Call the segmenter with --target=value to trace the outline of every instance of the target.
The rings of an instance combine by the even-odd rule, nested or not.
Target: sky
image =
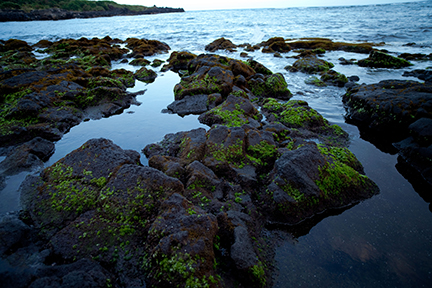
[[[214,1],[198,0],[184,0],[180,1],[176,0],[113,0],[120,4],[127,4],[149,6],[155,5],[159,7],[164,7],[183,8],[187,11],[198,10],[232,9],[263,8],[280,8],[295,7],[318,6],[339,6],[358,5],[379,4],[403,2],[412,2],[416,0],[325,0],[327,1],[319,0],[218,0]]]

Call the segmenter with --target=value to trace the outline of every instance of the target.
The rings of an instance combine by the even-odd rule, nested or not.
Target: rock
[[[341,87],[344,87],[345,84],[348,83],[348,80],[346,76],[333,70],[334,69],[331,69],[322,73],[320,79],[324,82],[329,84],[330,85]]]
[[[292,100],[282,104],[271,98],[264,100],[262,112],[266,117],[268,122],[273,123],[280,123],[289,128],[296,128],[301,133],[305,132],[302,138],[314,138],[324,142],[338,145],[338,143],[345,143],[349,136],[337,125],[329,125],[327,120],[322,117],[318,112],[308,106],[307,102],[299,100]]]
[[[174,113],[181,115],[196,114],[200,114],[205,112],[214,107],[222,102],[222,96],[217,93],[212,94],[208,95],[203,94],[199,95],[185,96],[182,100],[177,100],[170,104],[167,108]]]
[[[178,194],[174,194],[161,205],[162,212],[150,229],[149,238],[150,258],[149,281],[151,285],[174,286],[183,286],[183,283],[208,283],[206,278],[210,279],[210,283],[219,285],[213,265],[215,258],[213,250],[213,240],[216,234],[218,227],[216,217],[206,213],[200,208],[191,204],[182,196]]]
[[[157,76],[156,72],[150,69],[146,69],[145,67],[142,67],[134,73],[134,75],[136,79],[147,83],[153,83]]]
[[[306,84],[313,85],[319,87],[325,87],[328,85],[321,80],[315,76],[311,76],[311,77],[307,79],[304,81]]]
[[[427,82],[432,82],[432,70],[416,69],[417,70],[409,71],[405,71],[402,76],[409,77],[416,77]]]
[[[429,171],[431,155],[430,149],[431,141],[430,131],[432,115],[432,89],[429,82],[419,83],[414,81],[386,80],[375,84],[357,86],[347,92],[343,97],[343,101],[348,107],[347,119],[358,126],[363,137],[386,150],[399,153],[407,163],[411,165],[428,183],[432,184],[432,177]]]
[[[291,72],[296,72],[298,71],[310,74],[328,71],[330,69],[334,67],[335,66],[331,63],[321,59],[319,59],[313,54],[312,54],[294,62],[293,66],[287,68]]]
[[[251,91],[255,96],[260,97],[266,98],[270,97],[279,99],[283,100],[287,100],[291,98],[292,94],[287,87],[287,84],[284,77],[281,73],[278,73],[262,77],[262,74],[256,74],[248,81],[248,85]]]
[[[357,82],[361,79],[357,76],[356,75],[352,76],[346,78],[350,81],[348,82]]]
[[[385,68],[400,68],[409,66],[413,65],[411,63],[403,59],[389,55],[385,53],[378,51],[372,51],[369,56],[368,58],[361,60],[358,61],[358,65],[362,67]]]
[[[19,218],[17,213],[9,213],[11,214],[0,215],[0,255],[4,255],[8,250],[14,246],[19,247],[24,246],[28,241],[28,236],[31,230],[31,228],[22,222]]]
[[[348,60],[342,57],[337,60],[339,60],[341,65],[352,65],[356,64],[356,59],[350,59]]]
[[[133,57],[151,56],[155,54],[166,53],[170,50],[170,47],[165,43],[156,40],[152,40],[133,38],[129,38],[125,41],[127,44],[126,48],[127,47],[131,49],[133,51],[131,55]]]
[[[389,80],[385,80],[376,84],[366,85],[359,85],[348,91],[343,97],[343,102],[348,106],[348,112],[347,116],[349,120],[359,126],[360,130],[368,134],[379,141],[383,140],[387,143],[401,140],[408,136],[408,126],[412,123],[421,118],[432,118],[431,93],[432,89],[430,85],[426,83],[424,84],[413,81]]]
[[[213,42],[205,46],[205,50],[210,52],[214,52],[218,50],[227,50],[230,52],[234,52],[237,47],[237,45],[233,44],[229,39],[221,38],[214,40]]]
[[[142,58],[137,58],[133,60],[128,63],[133,66],[146,66],[150,64],[151,62],[149,60]]]
[[[289,41],[288,43],[292,49],[304,49],[320,51],[316,49],[322,49],[328,51],[336,51],[341,50],[347,52],[362,53],[366,54],[373,50],[373,46],[380,46],[384,43],[355,43],[333,42],[332,40],[325,38],[302,38],[301,40],[295,41]]]
[[[13,175],[19,173],[23,171],[29,171],[39,166],[43,166],[43,161],[46,161],[53,154],[54,150],[54,143],[44,139],[37,137],[32,140],[21,145],[11,151],[7,156],[5,160],[0,163],[0,170],[6,175]]]
[[[271,53],[278,52],[285,53],[291,51],[291,47],[287,44],[284,38],[280,37],[273,37],[266,41],[260,43],[259,46],[263,47],[262,52],[265,53]]]
[[[248,59],[247,63],[257,72],[255,73],[259,73],[263,75],[272,75],[273,73],[273,72],[260,63],[252,59]]]
[[[162,67],[161,71],[166,71],[171,70],[175,72],[179,72],[181,70],[186,70],[188,69],[188,65],[191,60],[197,57],[195,54],[184,51],[179,52],[175,51],[173,52],[172,52],[168,60],[168,64],[166,64]]]
[[[251,118],[260,120],[261,116],[256,108],[252,104],[249,100],[244,98],[235,96],[230,94],[227,98],[222,104],[199,116],[198,120],[202,123],[211,126],[215,124],[222,124],[231,127],[240,126],[249,123]]]
[[[189,67],[190,71],[195,71],[188,76],[182,77],[181,82],[174,87],[175,100],[181,100],[184,96],[189,95],[205,94],[208,95],[215,93],[220,93],[225,98],[232,89],[234,79],[234,75],[227,65],[225,68],[220,67],[218,63],[218,58],[214,55],[201,55],[190,61]],[[200,67],[207,62],[211,61],[210,65],[216,65],[212,67],[206,66]],[[191,67],[197,67],[195,69]]]
[[[325,209],[341,207],[370,197],[378,192],[378,187],[365,176],[356,171],[353,167],[358,168],[359,162],[347,148],[325,147],[318,147],[313,142],[294,150],[285,152],[276,162],[274,169],[271,174],[271,180],[268,186],[269,194],[274,204],[273,217],[279,221],[285,221],[291,225]]]

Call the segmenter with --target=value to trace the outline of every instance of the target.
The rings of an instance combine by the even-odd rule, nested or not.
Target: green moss
[[[284,191],[290,196],[297,202],[300,202],[304,200],[306,196],[297,189],[293,187],[289,184],[287,184],[280,187],[283,191]]]
[[[124,86],[122,82],[120,80],[107,77],[92,77],[94,78],[90,78],[87,88],[92,89],[101,86],[108,87],[112,87],[123,88]]]
[[[174,93],[177,100],[181,99],[186,95],[210,94],[217,93],[222,93],[221,85],[217,79],[206,74],[202,79],[198,79],[198,77],[195,77],[186,81],[182,79],[179,84],[178,83],[174,89]]]
[[[372,51],[368,58],[358,61],[358,65],[364,67],[387,68],[401,68],[406,67],[414,65],[413,64],[406,60],[401,58],[395,57],[379,51]]]
[[[255,96],[260,97],[283,97],[285,98],[292,94],[287,87],[288,85],[285,80],[282,74],[278,73],[277,74],[273,74],[267,77],[264,82],[253,81],[249,81],[248,84],[251,91]]]
[[[0,109],[0,135],[8,135],[13,134],[12,127],[26,127],[30,125],[38,123],[39,121],[38,119],[32,116],[28,115],[15,115],[13,118],[8,116],[16,106],[19,100],[28,94],[32,93],[32,89],[25,89],[14,93],[8,94],[1,96]]]
[[[304,81],[306,84],[313,85],[319,87],[325,87],[328,85],[326,84],[321,80],[315,76],[313,76],[309,78]]]
[[[230,111],[225,109],[224,110],[222,106],[218,106],[209,112],[217,116],[221,119],[223,124],[229,127],[238,127],[248,123],[249,122],[244,115],[242,110],[236,110]]]
[[[323,166],[319,168],[319,174],[320,180],[315,181],[320,190],[324,193],[325,197],[328,197],[332,195],[336,195],[346,191],[354,187],[358,187],[362,186],[367,178],[366,176],[360,174],[352,168],[344,163],[338,162],[334,162],[333,164],[327,163]]]
[[[259,287],[265,287],[266,285],[266,279],[265,274],[264,267],[261,261],[258,261],[258,264],[255,265],[250,268],[250,271],[249,271],[255,283],[257,283]]]
[[[228,146],[226,146],[223,144],[208,144],[208,148],[215,159],[222,162],[226,162],[232,165],[237,168],[241,168],[245,166],[244,162],[245,158],[243,151],[243,140],[237,139],[236,143]]]
[[[248,146],[247,151],[250,160],[252,160],[260,165],[262,165],[266,166],[271,163],[271,160],[276,158],[278,153],[277,148],[273,145],[272,145],[265,141],[261,141],[260,143],[256,145],[251,146],[253,145]]]

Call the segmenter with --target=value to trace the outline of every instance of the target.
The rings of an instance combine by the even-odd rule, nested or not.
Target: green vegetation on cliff
[[[15,0],[13,1],[5,1],[0,4],[0,9],[20,9],[29,12],[33,10],[56,8],[71,11],[108,11],[114,9],[122,8],[126,8],[133,11],[143,11],[153,7],[149,7],[138,5],[124,5],[118,4],[113,1],[100,1],[78,0],[59,0],[61,1],[53,0]]]

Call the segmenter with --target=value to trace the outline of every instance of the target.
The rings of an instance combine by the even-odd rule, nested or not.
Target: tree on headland
[[[34,10],[57,8],[69,11],[108,11],[117,8],[126,8],[133,11],[144,11],[153,7],[149,7],[138,5],[127,5],[119,4],[113,1],[107,1],[103,0],[101,1],[79,0],[15,0],[13,1],[5,1],[0,4],[0,9],[6,9],[23,10],[27,12]]]

